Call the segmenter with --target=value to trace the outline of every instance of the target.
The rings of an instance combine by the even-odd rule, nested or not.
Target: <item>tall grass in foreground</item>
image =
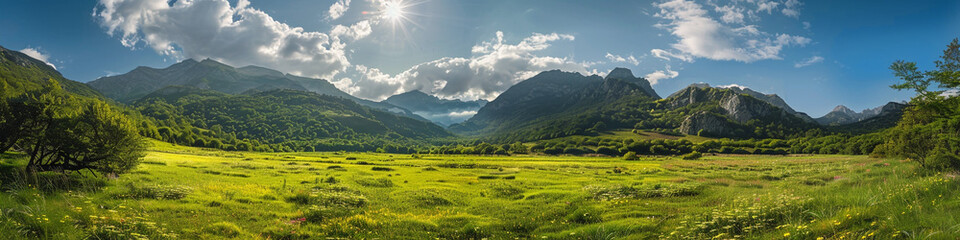
[[[22,166],[21,155],[5,154],[0,159],[0,238],[25,239],[315,239],[319,238],[442,239],[858,239],[953,239],[960,235],[957,216],[960,211],[960,191],[955,174],[917,170],[914,163],[854,156],[707,156],[699,160],[663,158],[628,161],[617,158],[545,156],[408,156],[362,153],[231,153],[160,145],[135,171],[115,179],[69,174],[25,174],[16,170]]]

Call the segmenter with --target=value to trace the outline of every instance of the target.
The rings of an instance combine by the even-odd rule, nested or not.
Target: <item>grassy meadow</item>
[[[856,156],[824,155],[758,156],[718,155],[690,161],[672,157],[643,158],[633,161],[607,157],[537,156],[409,155],[341,152],[299,153],[226,152],[153,142],[150,151],[136,170],[118,177],[44,174],[29,177],[21,172],[23,156],[11,153],[1,156],[0,238],[25,239],[493,239],[953,239],[960,235],[960,188],[955,175],[921,170],[912,162]]]

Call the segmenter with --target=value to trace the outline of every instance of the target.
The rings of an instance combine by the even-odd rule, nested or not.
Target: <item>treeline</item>
[[[818,129],[808,131],[809,136],[799,137],[787,140],[779,139],[721,139],[709,140],[697,143],[689,140],[653,139],[643,140],[625,139],[621,140],[587,136],[548,140],[544,140],[526,144],[518,142],[511,144],[494,144],[483,142],[472,144],[464,144],[446,145],[432,148],[421,153],[442,154],[486,154],[497,155],[516,154],[581,155],[595,154],[608,156],[641,155],[681,155],[693,153],[748,154],[765,154],[772,155],[795,154],[843,154],[860,155],[873,153],[876,148],[883,143],[882,133],[875,133],[860,135],[836,134],[827,134]]]

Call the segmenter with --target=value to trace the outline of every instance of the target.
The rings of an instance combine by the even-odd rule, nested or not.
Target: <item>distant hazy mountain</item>
[[[103,96],[95,90],[82,83],[67,79],[60,74],[57,70],[43,62],[20,52],[4,48],[0,45],[0,81],[4,82],[14,89],[21,90],[38,89],[45,85],[48,80],[53,80],[59,83],[64,90],[82,96],[97,98],[103,98]]]
[[[162,69],[158,69],[147,67],[139,67],[125,74],[103,77],[88,83],[88,85],[98,90],[108,97],[124,103],[130,103],[164,87],[173,86],[184,86],[210,90],[231,94],[248,93],[267,91],[278,89],[284,89],[306,91],[348,99],[370,107],[384,110],[425,121],[425,119],[405,109],[386,103],[376,102],[358,98],[340,90],[326,80],[302,77],[282,73],[276,70],[255,66],[249,66],[237,68],[209,59],[198,62],[192,59],[188,59]]]
[[[885,106],[892,104],[897,104],[892,102],[885,105],[870,109],[866,109],[860,112],[856,112],[842,105],[836,106],[832,111],[816,120],[819,124],[833,126],[853,123],[865,120],[871,118],[880,114]]]
[[[862,116],[866,114],[872,115],[873,116],[849,123],[829,125],[828,128],[844,132],[852,133],[856,134],[876,131],[889,128],[895,126],[902,116],[904,111],[907,106],[904,103],[890,102],[882,106],[865,110],[858,114]],[[854,113],[851,109],[848,113]],[[818,118],[819,120],[824,118]]]
[[[557,70],[543,72],[511,87],[481,109],[471,118],[463,123],[452,125],[450,129],[457,132],[468,134],[508,133],[526,127],[540,124],[547,120],[556,120],[574,116],[582,112],[578,109],[596,109],[597,106],[616,101],[629,96],[641,96],[651,100],[659,98],[655,92],[649,93],[652,89],[644,89],[641,85],[650,86],[646,80],[623,75],[605,79],[596,75],[590,76],[584,76],[578,73],[564,72]]]
[[[471,117],[482,107],[489,102],[483,100],[471,101],[451,100],[441,99],[418,90],[412,91],[392,96],[383,101],[383,102],[404,108],[427,119],[445,126],[462,122]]]

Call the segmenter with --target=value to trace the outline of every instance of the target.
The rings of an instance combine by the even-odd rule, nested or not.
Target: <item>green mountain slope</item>
[[[549,128],[548,133],[543,134],[527,135],[532,138],[546,138],[574,134],[585,129],[570,123],[544,126],[543,123],[574,118],[581,123],[590,119],[583,119],[581,115],[586,112],[593,112],[600,106],[626,98],[638,98],[648,101],[654,101],[656,96],[650,96],[641,86],[615,78],[604,79],[598,76],[584,76],[577,73],[571,73],[555,70],[541,73],[510,88],[478,111],[478,113],[464,123],[452,125],[450,129],[456,132],[471,135],[498,135],[502,136],[523,134],[530,131],[542,132],[544,128]]]
[[[230,95],[214,91],[180,86],[171,86],[156,91],[135,102],[134,106],[144,114],[157,120],[161,128],[181,128],[178,132],[184,132],[183,128],[196,128],[210,131],[202,134],[211,135],[218,139],[236,144],[242,142],[253,144],[282,144],[295,150],[373,150],[386,145],[416,145],[433,138],[452,136],[449,132],[434,124],[367,107],[345,98],[300,91],[280,89],[244,94]],[[198,139],[209,139],[204,137],[160,136],[165,140],[191,145],[209,143],[193,143]]]
[[[139,67],[125,74],[103,77],[88,83],[92,87],[98,90],[106,96],[121,102],[127,103],[132,102],[148,94],[164,87],[174,85],[195,87],[202,89],[208,89],[231,94],[236,94],[251,90],[291,89],[300,90],[307,90],[297,83],[282,76],[252,74],[247,74],[232,67],[209,59],[198,62],[192,59],[188,59],[163,69],[158,69],[146,67]]]
[[[628,71],[617,69],[606,78],[554,71],[544,72],[509,89],[492,102],[481,108],[475,116],[463,123],[450,126],[452,131],[503,142],[541,140],[573,135],[594,135],[604,131],[633,128],[665,133],[737,138],[784,138],[817,127],[805,114],[780,107],[769,101],[779,99],[776,95],[761,94],[748,89],[714,88],[703,85],[693,85],[663,99],[648,91],[643,79],[632,77]]]
[[[364,105],[425,121],[429,121],[407,110],[390,104],[377,102],[358,98],[340,90],[326,80],[302,77],[282,73],[276,70],[255,66],[249,66],[237,68],[209,59],[198,62],[192,59],[188,59],[162,69],[158,69],[146,67],[139,67],[125,74],[105,77],[87,83],[110,98],[125,103],[131,103],[153,92],[168,86],[185,86],[216,91],[229,94],[250,93],[281,89],[308,91],[348,99]]]
[[[18,89],[24,91],[34,89],[40,89],[47,81],[51,79],[59,83],[62,88],[69,92],[82,96],[103,99],[102,95],[95,90],[84,84],[64,78],[57,70],[43,62],[28,56],[22,53],[4,48],[0,45],[0,81],[4,82],[9,85],[12,89]]]

